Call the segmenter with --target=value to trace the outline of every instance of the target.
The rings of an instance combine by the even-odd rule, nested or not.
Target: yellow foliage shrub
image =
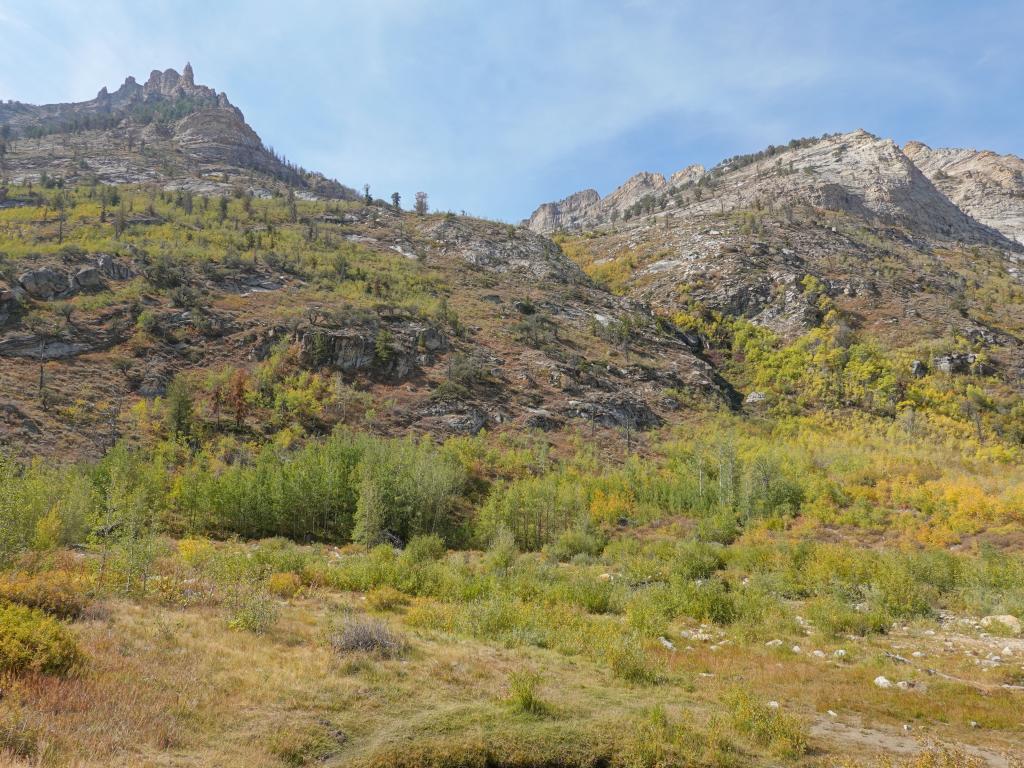
[[[82,655],[73,634],[61,623],[39,610],[9,603],[0,603],[0,673],[10,673],[37,672],[47,674],[66,674],[82,661]]]
[[[297,574],[288,572],[273,573],[267,578],[266,585],[268,592],[280,598],[287,599],[294,597],[302,586],[301,578]]]
[[[64,571],[49,571],[36,574],[16,574],[0,579],[0,600],[40,610],[62,619],[74,619],[81,616],[89,601],[87,593],[88,585],[83,578]]]
[[[408,605],[410,602],[409,597],[392,587],[388,586],[384,586],[367,592],[366,599],[368,607],[376,611],[393,611]]]

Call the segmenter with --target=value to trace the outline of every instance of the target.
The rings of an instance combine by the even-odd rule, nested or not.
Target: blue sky
[[[968,146],[1024,155],[1024,4],[1019,0],[795,1],[540,0],[398,0],[151,2],[0,0],[0,98],[39,103],[93,98],[101,86],[116,88],[129,73],[144,81],[150,70],[193,64],[198,81],[226,92],[265,141],[294,161],[359,187],[366,181],[379,197],[398,190],[407,202],[421,188],[430,194],[432,206],[508,220],[526,217],[537,204],[591,186],[605,194],[637,170],[672,172],[691,163],[713,164],[724,157],[801,136],[862,128],[901,142],[918,139],[934,146]]]

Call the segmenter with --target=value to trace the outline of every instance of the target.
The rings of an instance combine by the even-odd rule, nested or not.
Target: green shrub
[[[444,540],[435,533],[414,536],[407,544],[402,555],[404,561],[414,564],[440,560],[446,555],[447,550]]]
[[[935,588],[917,581],[909,569],[901,562],[890,560],[880,564],[871,583],[871,592],[868,599],[870,604],[877,609],[897,619],[909,619],[929,615],[938,597]]]
[[[66,674],[82,661],[82,656],[75,638],[67,627],[39,610],[18,605],[0,603],[0,673],[36,672],[59,675]]]
[[[671,592],[664,584],[645,588],[635,593],[626,606],[626,615],[629,626],[643,637],[654,638],[665,633],[672,613],[672,597]]]
[[[712,514],[699,520],[696,529],[696,536],[699,541],[715,543],[726,545],[732,543],[739,534],[740,527],[736,515],[732,512],[725,511]]]
[[[706,579],[710,577],[717,571],[723,568],[725,564],[721,552],[721,548],[705,542],[697,541],[686,541],[677,545],[672,564],[672,572],[687,580]]]
[[[275,625],[279,617],[279,609],[265,589],[255,586],[242,586],[228,599],[228,627],[234,630],[246,631],[259,635],[265,634]]]
[[[804,612],[816,629],[827,636],[836,637],[849,634],[862,635],[870,633],[884,633],[892,622],[892,617],[876,607],[861,612],[834,596],[819,596],[808,601],[804,608]]]
[[[557,601],[581,607],[589,613],[596,614],[621,613],[624,609],[625,591],[612,581],[608,580],[598,580],[586,576],[578,578],[574,578],[558,585],[553,591]]]
[[[410,602],[409,597],[391,586],[383,586],[366,593],[366,604],[371,610],[378,611],[393,611],[408,606]]]
[[[607,542],[606,538],[599,531],[586,527],[581,526],[562,532],[555,541],[545,547],[547,554],[554,559],[564,563],[580,555],[595,557],[601,554]]]
[[[725,582],[720,579],[715,578],[702,582],[689,582],[675,585],[675,601],[678,612],[699,621],[708,621],[721,625],[729,624],[736,620],[738,614],[734,597]]]
[[[519,554],[514,536],[508,529],[501,527],[494,533],[484,558],[484,564],[488,571],[506,573],[514,564]]]

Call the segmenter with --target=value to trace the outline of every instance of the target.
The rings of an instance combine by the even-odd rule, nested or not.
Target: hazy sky
[[[934,146],[971,146],[1024,155],[1024,4],[1023,0],[747,1],[597,0],[397,0],[148,2],[0,0],[0,97],[36,103],[91,99],[103,85],[114,90],[129,73],[143,82],[151,69],[181,68],[190,59],[199,82],[226,92],[265,141],[294,161],[359,188],[366,181],[381,198],[396,190],[410,203],[416,190],[428,191],[433,206],[509,220],[526,217],[537,204],[591,186],[605,194],[637,170],[672,172],[691,163],[713,164],[724,157],[801,136],[863,128],[901,143],[913,137]]]

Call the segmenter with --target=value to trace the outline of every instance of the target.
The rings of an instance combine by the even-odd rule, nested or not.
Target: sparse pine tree
[[[193,402],[191,389],[186,379],[179,375],[174,378],[167,389],[165,397],[166,410],[165,415],[168,432],[173,436],[187,436],[191,430],[193,415]]]

